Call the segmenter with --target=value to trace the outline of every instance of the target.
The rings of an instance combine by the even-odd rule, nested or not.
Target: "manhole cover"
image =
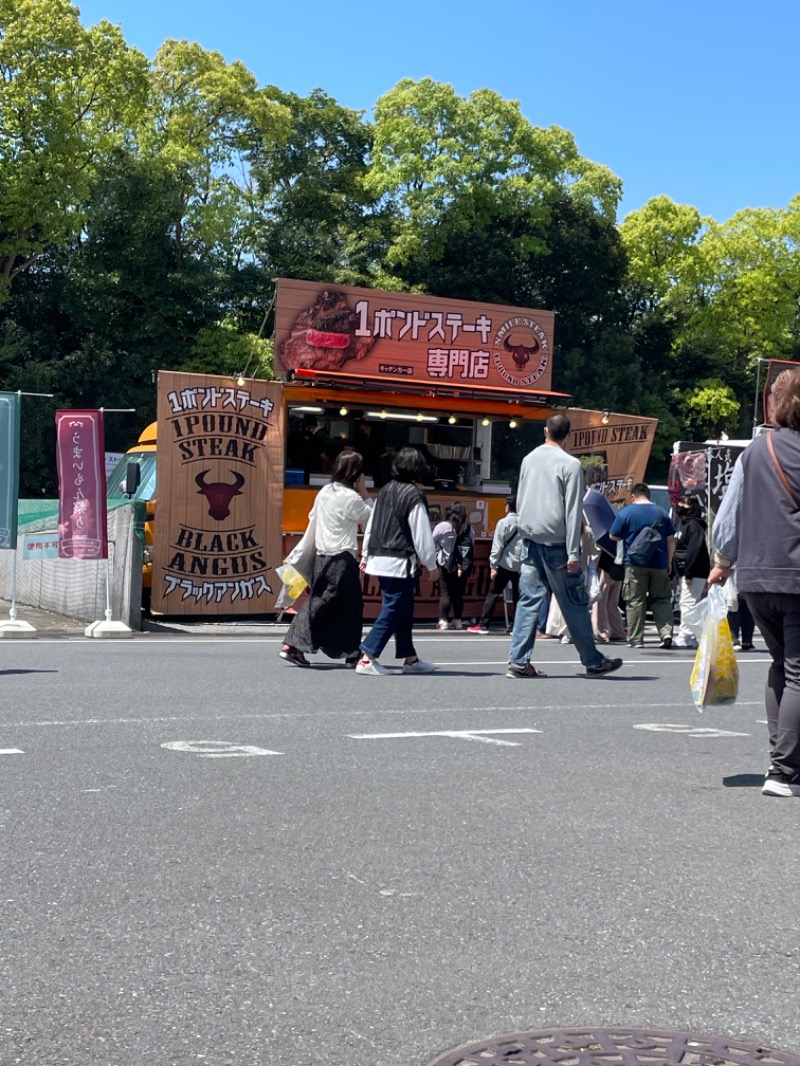
[[[760,1063],[775,1066],[800,1066],[800,1055],[722,1037],[710,1037],[684,1032],[620,1028],[569,1029],[527,1031],[490,1038],[454,1049],[437,1058],[430,1066],[755,1066]]]

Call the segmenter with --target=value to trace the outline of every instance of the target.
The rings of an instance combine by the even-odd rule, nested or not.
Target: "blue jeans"
[[[552,592],[561,610],[573,642],[585,667],[598,666],[605,660],[595,645],[585,578],[583,571],[572,574],[566,570],[568,558],[565,544],[546,545],[524,540],[519,592],[509,654],[509,664],[524,666],[529,662],[534,646],[540,608],[548,592]]]
[[[412,637],[415,590],[415,578],[411,577],[398,578],[379,576],[378,580],[382,591],[382,604],[380,613],[367,636],[361,643],[361,648],[374,658],[379,657],[393,635],[395,639],[395,653],[397,658],[414,658],[416,654]]]

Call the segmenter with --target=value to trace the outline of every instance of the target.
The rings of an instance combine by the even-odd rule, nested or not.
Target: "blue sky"
[[[484,86],[520,103],[525,116],[536,126],[560,125],[572,132],[583,155],[610,167],[625,182],[620,218],[660,193],[724,222],[743,207],[784,207],[800,189],[800,77],[796,51],[800,33],[800,4],[795,0],[763,0],[756,4],[733,0],[560,0],[489,0],[404,0],[400,3],[358,0],[347,2],[248,0],[212,4],[205,0],[87,0],[79,5],[84,26],[105,18],[120,25],[127,41],[151,58],[166,37],[185,38],[244,62],[260,82],[304,95],[318,86],[346,107],[369,112],[377,99],[404,77],[450,82],[463,97]]]

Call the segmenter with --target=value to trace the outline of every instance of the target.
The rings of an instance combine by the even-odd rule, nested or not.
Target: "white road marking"
[[[7,748],[5,749],[0,749],[0,755],[21,754],[25,753],[20,749],[12,748]]]
[[[203,758],[224,758],[275,755],[282,755],[283,753],[253,746],[216,741],[177,741],[162,743],[161,747],[168,750],[191,753]]]
[[[146,647],[148,655],[177,644],[199,644],[230,645],[241,644],[282,645],[282,639],[274,637],[248,636],[233,637],[229,636],[170,637],[156,634],[152,636],[135,634],[137,640],[117,646],[116,651],[120,653],[135,647]],[[667,653],[656,658],[626,658],[623,669],[640,666],[693,665],[695,656],[680,657]],[[65,638],[52,638],[40,637],[34,642],[18,641],[14,649],[38,647],[45,643],[60,644],[68,643],[73,647],[98,648],[97,642],[80,636]],[[491,660],[462,660],[450,661],[436,660],[439,667],[507,666],[507,658]],[[583,670],[576,656],[562,659],[535,659],[536,665],[572,667]],[[764,661],[759,657],[744,657],[736,659],[740,668],[744,665],[760,666]],[[415,642],[441,644],[442,639],[432,636],[415,636]],[[613,646],[599,645],[600,650],[610,655],[614,652]],[[321,658],[311,662],[331,665],[331,660]],[[443,640],[454,643],[463,643],[463,638],[453,638]]]
[[[651,723],[653,724],[634,724],[634,729],[687,735],[693,737],[706,738],[737,737],[750,736],[749,733],[736,732],[707,727],[702,727],[683,724]]]
[[[347,735],[352,739],[399,739],[429,737],[447,737],[503,746],[520,746],[518,742],[494,739],[497,734],[524,734],[541,733],[541,730],[529,728],[507,728],[492,730],[453,730],[441,731],[370,734]]]
[[[290,711],[271,713],[257,712],[235,713],[220,715],[196,714],[143,717],[93,718],[66,720],[21,720],[5,723],[5,728],[58,727],[70,727],[100,725],[159,724],[196,721],[217,722],[258,720],[263,721],[335,718],[341,720],[344,715],[352,717],[425,715],[429,717],[433,713],[429,704],[421,707],[373,707],[367,710],[301,711]],[[435,714],[462,713],[472,711],[495,713],[518,713],[533,712],[540,714],[543,708],[517,705],[488,705],[484,703],[468,706],[463,701],[452,707],[437,706]],[[687,699],[666,703],[648,703],[649,709],[686,711]],[[617,711],[621,709],[619,701],[605,704],[590,704],[581,709],[601,712],[610,710]],[[553,705],[547,709],[556,713],[575,713],[572,706],[557,707]],[[763,706],[763,700],[737,701],[736,707],[753,706]]]

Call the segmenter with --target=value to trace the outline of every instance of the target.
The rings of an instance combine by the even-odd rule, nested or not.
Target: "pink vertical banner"
[[[108,556],[104,429],[103,413],[97,410],[59,410],[56,414],[57,443],[56,448],[59,483],[59,558],[90,559],[102,559]]]

